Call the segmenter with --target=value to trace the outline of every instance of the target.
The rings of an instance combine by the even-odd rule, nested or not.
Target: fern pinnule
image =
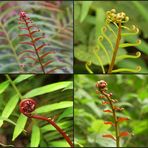
[[[45,36],[41,35],[40,30],[32,21],[28,15],[23,11],[21,11],[20,14],[20,16],[18,24],[20,24],[19,28],[23,33],[18,35],[21,37],[25,37],[23,38],[30,39],[28,40],[30,41],[26,40],[20,43],[26,45],[28,49],[25,49],[19,53],[19,56],[21,60],[27,59],[31,60],[31,62],[26,64],[32,66],[36,66],[37,64],[36,70],[42,71],[44,73],[54,72],[57,68],[49,69],[51,70],[46,70],[46,68],[54,61],[50,60],[47,60],[49,55],[54,53],[53,51],[49,51],[45,52],[45,49],[43,52],[43,48],[49,45],[44,43],[43,42],[44,37]]]

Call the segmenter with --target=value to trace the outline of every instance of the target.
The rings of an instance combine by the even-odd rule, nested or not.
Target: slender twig
[[[108,73],[111,73],[114,66],[114,65],[116,58],[116,57],[118,50],[121,38],[121,30],[122,32],[121,26],[121,22],[119,22],[118,25],[119,25],[118,29],[118,33],[115,47],[113,53],[113,54],[110,66],[109,65]]]

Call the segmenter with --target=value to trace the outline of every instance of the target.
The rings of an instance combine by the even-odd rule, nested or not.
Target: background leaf
[[[36,125],[34,125],[32,129],[31,142],[30,147],[38,147],[40,142],[40,128]]]

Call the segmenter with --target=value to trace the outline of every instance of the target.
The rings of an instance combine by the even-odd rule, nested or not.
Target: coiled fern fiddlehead
[[[107,82],[103,81],[105,80],[101,80],[96,83],[96,89],[97,87],[96,93],[99,94],[99,98],[103,99],[106,101],[102,101],[102,105],[106,105],[109,104],[110,108],[111,109],[105,109],[104,112],[107,113],[111,113],[113,117],[113,122],[111,121],[105,121],[104,124],[108,124],[113,126],[115,129],[115,136],[114,136],[110,134],[104,134],[103,137],[105,138],[109,138],[113,139],[116,143],[116,147],[120,147],[120,138],[123,137],[130,135],[131,135],[133,134],[126,131],[124,131],[120,132],[119,124],[124,121],[128,120],[128,118],[124,117],[119,117],[117,116],[117,112],[120,112],[124,110],[124,108],[119,107],[116,105],[114,105],[114,104],[119,101],[115,99],[112,99],[112,95],[114,94],[110,93],[107,93],[108,88],[107,87]]]
[[[138,58],[142,55],[141,54],[140,52],[136,52],[136,55],[117,55],[119,48],[131,47],[132,46],[139,46],[137,45],[141,44],[141,40],[137,40],[137,42],[135,43],[122,43],[121,40],[125,38],[123,37],[136,35],[139,33],[139,29],[134,25],[133,24],[131,28],[124,25],[129,21],[129,17],[123,12],[118,13],[117,14],[115,9],[113,9],[111,10],[106,12],[106,19],[105,24],[102,28],[101,30],[101,34],[98,38],[98,46],[100,47],[95,47],[97,48],[93,49],[93,52],[97,59],[101,68],[103,73],[107,73],[126,72],[138,72],[141,70],[141,66],[137,66],[137,68],[136,69],[132,69],[124,68],[114,69],[116,60],[121,60],[129,58]],[[88,61],[85,66],[89,73],[93,73],[94,72],[90,69],[91,63],[91,61]],[[109,62],[109,67],[107,71],[106,72],[102,61],[103,60],[107,60],[108,64]],[[101,58],[98,54],[99,50],[101,50],[103,51],[106,58],[107,59],[101,59]],[[115,40],[115,43],[113,43],[112,39],[108,36],[107,32],[108,32],[112,35]],[[103,44],[103,41],[107,42],[108,46],[106,48],[106,44]]]
[[[34,118],[40,120],[46,121],[54,127],[55,127],[58,132],[62,135],[70,146],[71,147],[73,147],[73,144],[71,140],[67,134],[66,133],[66,132],[61,129],[56,123],[53,119],[38,115],[35,115],[31,113],[35,110],[36,106],[36,102],[32,99],[25,99],[21,101],[19,105],[20,111],[22,113],[26,116],[30,118]]]

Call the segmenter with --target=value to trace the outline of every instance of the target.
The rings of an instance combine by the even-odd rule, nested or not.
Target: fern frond
[[[55,53],[54,55],[50,54],[49,56],[45,57],[47,59],[42,62],[47,62],[49,58],[55,62],[44,69],[48,71],[54,69],[58,67],[56,71],[62,73],[66,70],[68,73],[72,71],[72,37],[73,31],[70,29],[73,28],[72,17],[73,19],[73,13],[68,13],[72,11],[73,7],[70,3],[65,5],[66,2],[59,3],[55,2],[50,2],[28,1],[10,1],[8,2],[0,2],[1,7],[0,20],[0,42],[3,43],[0,47],[1,51],[0,52],[0,57],[9,54],[13,54],[13,57],[6,58],[2,61],[0,61],[1,65],[0,70],[2,72],[20,72],[18,73],[24,72],[28,73],[29,72],[42,72],[35,70],[35,67],[31,67],[29,66],[32,61],[27,60],[29,59],[20,60],[18,55],[26,49],[29,50],[33,47],[29,46],[31,45],[19,44],[21,42],[30,42],[28,32],[28,28],[26,27],[24,22],[20,22],[19,28],[17,24],[18,24],[17,17],[18,19],[18,14],[22,9],[29,13],[30,18],[36,22],[34,23],[30,24],[28,19],[27,21],[28,25],[31,32],[30,33],[33,37],[35,43],[38,48],[45,42],[47,46],[40,48],[39,55],[40,56],[45,53],[50,51],[54,51]],[[40,32],[37,31],[38,25],[40,29]],[[4,48],[3,45],[7,45],[7,48]],[[22,34],[19,39],[18,34]],[[5,69],[10,66],[12,68]],[[22,65],[26,66],[23,69]],[[63,22],[65,27],[63,28]],[[8,51],[5,53],[2,51]],[[30,53],[26,53],[27,56]],[[67,7],[62,7],[64,5]],[[43,36],[44,38],[39,38]],[[11,64],[16,66],[11,66]],[[69,9],[68,11],[65,9]],[[38,13],[36,14],[32,12]],[[61,33],[60,31],[63,29]]]
[[[39,38],[36,33],[38,33],[40,30],[35,26],[30,18],[31,17],[28,17],[26,13],[22,11],[20,13],[19,24],[24,24],[23,30],[24,30],[28,33],[21,34],[18,36],[26,37],[30,39],[30,42],[26,41],[25,42],[21,42],[21,44],[23,44],[31,46],[34,50],[34,52],[32,56],[31,55],[29,56],[24,56],[21,58],[25,58],[25,57],[33,59],[36,62],[33,64],[35,67],[35,63],[38,62],[40,64],[41,68],[40,68],[43,73],[46,73],[45,69],[46,67],[47,66],[52,63],[50,60],[45,63],[42,62],[46,56],[42,56],[42,58],[40,58],[40,54],[39,53],[42,49],[44,47],[48,45],[44,43],[40,44],[42,45],[37,46],[37,42],[44,38],[44,37],[40,35]],[[27,53],[26,54],[29,52],[31,54],[30,50],[26,50],[25,48],[26,52],[23,52],[19,53],[19,55],[23,53]],[[51,52],[47,52],[45,53],[46,55],[51,54]],[[19,27],[22,31],[22,27],[23,26]],[[32,29],[33,27],[33,31]],[[36,57],[35,55],[36,53]]]
[[[121,41],[125,40],[124,39],[124,37],[137,35],[139,33],[139,29],[134,25],[133,24],[131,28],[124,25],[125,24],[129,21],[129,17],[123,12],[118,13],[117,14],[115,9],[113,9],[111,10],[106,12],[106,22],[104,26],[103,26],[101,30],[101,34],[98,38],[98,43],[97,41],[98,46],[95,48],[100,50],[98,50],[98,55],[99,53],[101,49],[104,53],[104,59],[102,59],[102,57],[96,55],[96,52],[93,51],[101,67],[103,73],[105,73],[104,68],[103,64],[102,63],[103,60],[107,60],[108,65],[109,63],[109,68],[107,72],[106,73],[119,72],[128,72],[138,72],[141,70],[140,66],[136,66],[139,67],[135,70],[131,69],[126,69],[126,68],[114,70],[114,66],[117,60],[120,61],[127,58],[138,58],[142,55],[141,54],[140,52],[137,52],[135,56],[133,55],[118,55],[118,50],[120,50],[120,48],[132,47],[133,46],[135,47],[141,44],[141,40],[138,40],[134,43],[122,43]],[[87,66],[91,66],[90,65],[89,63],[92,61],[89,61],[85,66],[88,71],[88,72],[92,73],[92,70]]]

